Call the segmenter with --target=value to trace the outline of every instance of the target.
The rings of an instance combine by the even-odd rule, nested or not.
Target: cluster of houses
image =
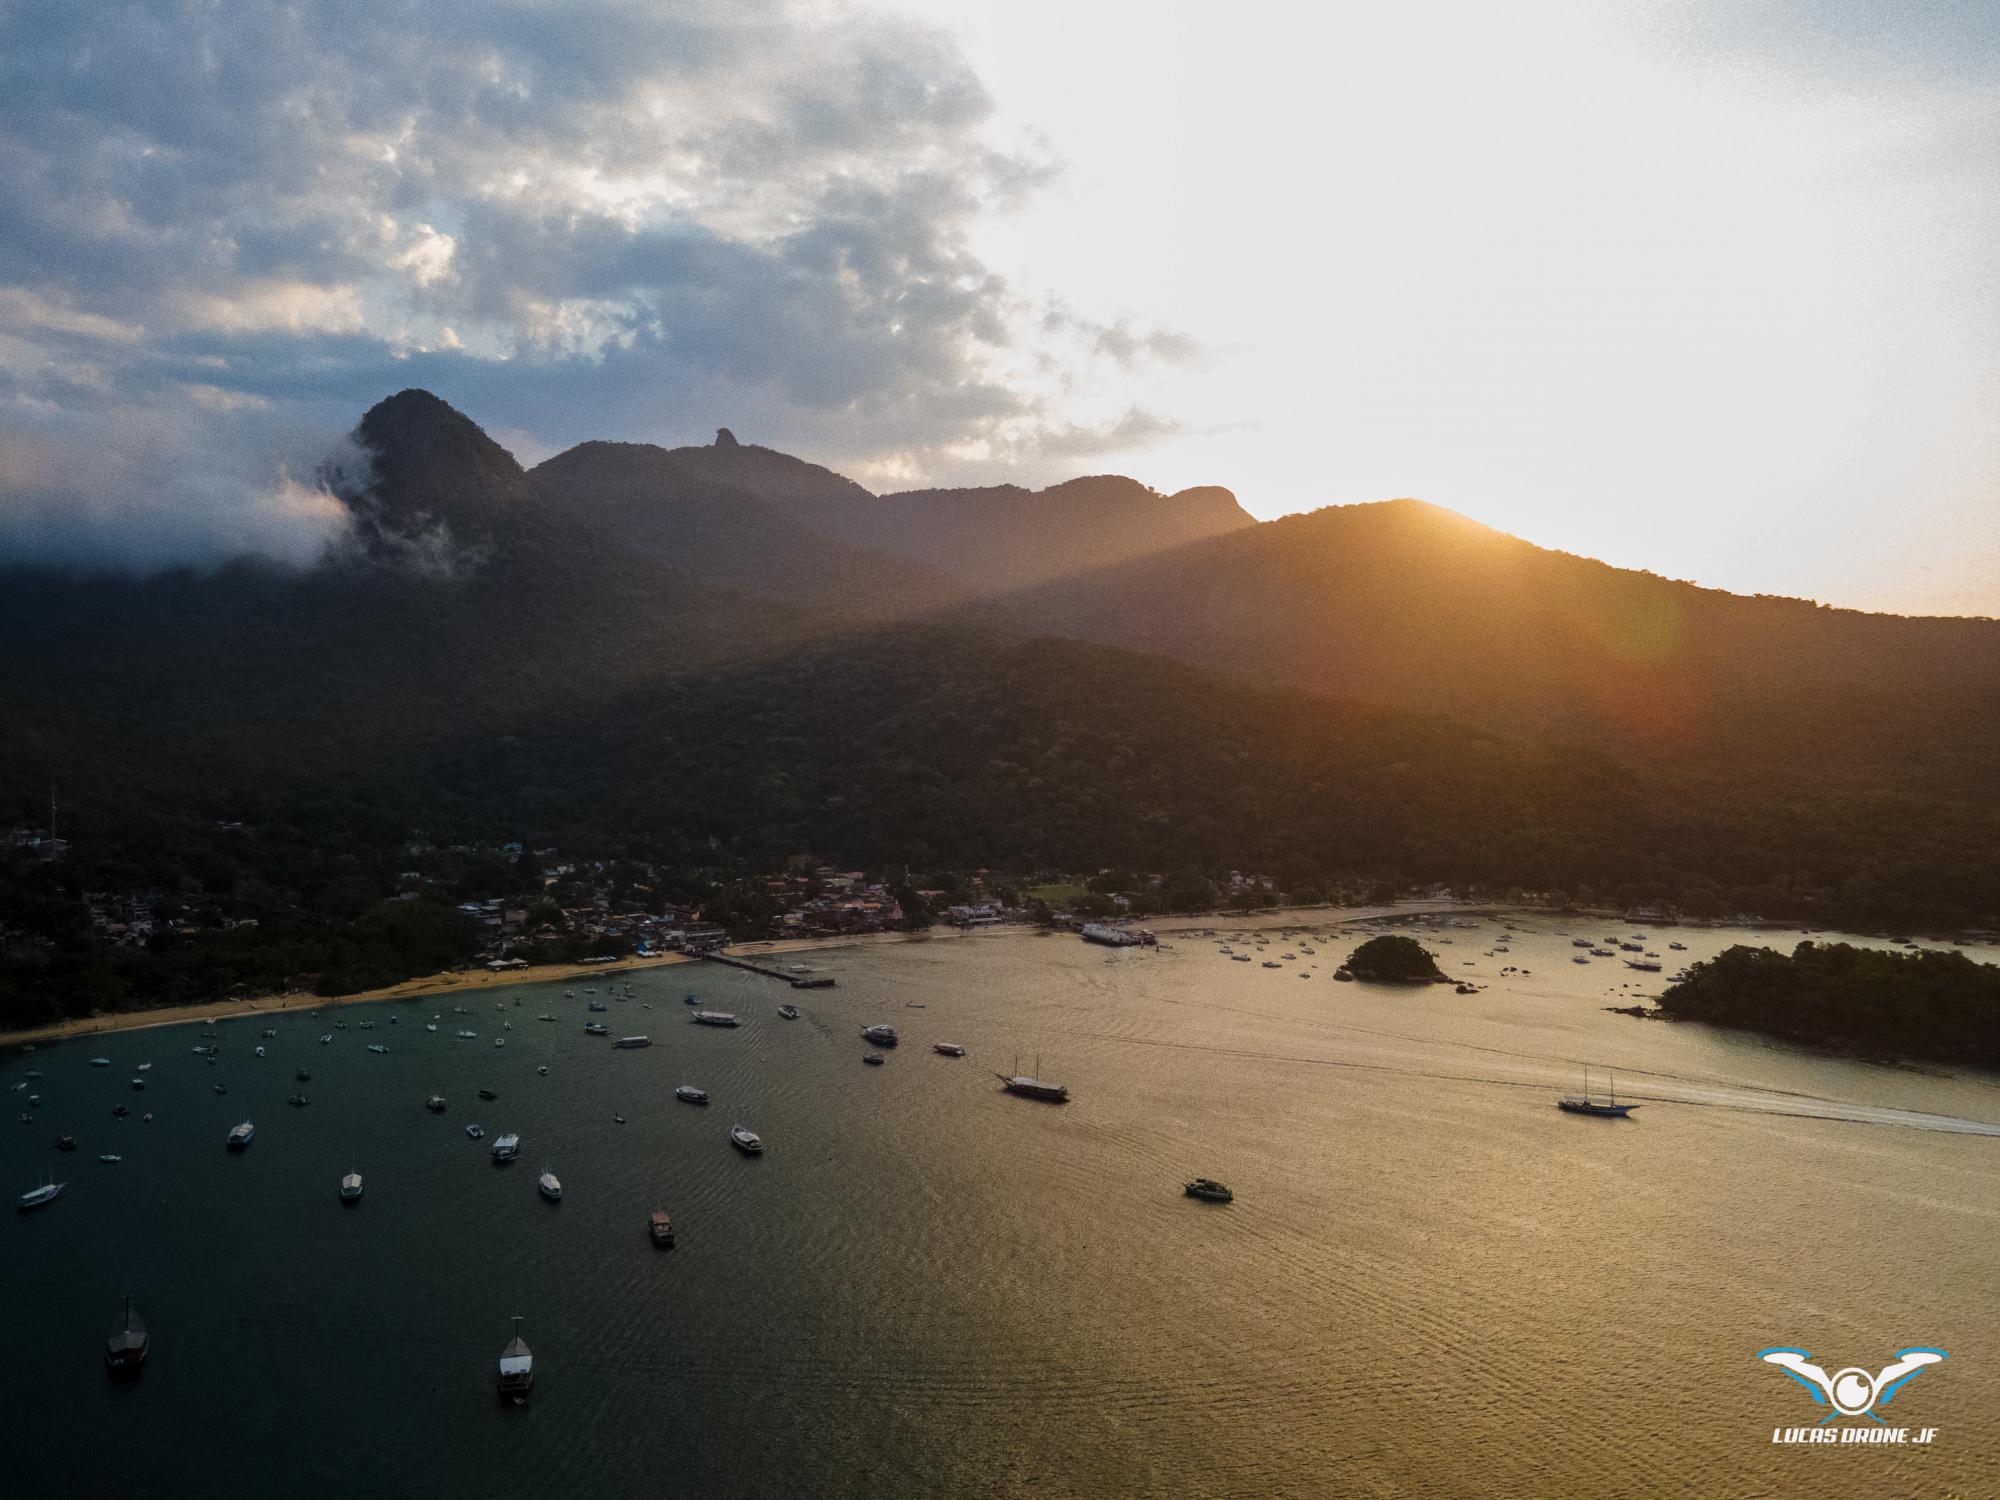
[[[808,872],[795,872],[768,880],[765,886],[780,906],[771,937],[800,938],[847,935],[896,930],[904,926],[905,914],[901,901],[882,884],[869,881],[865,872],[836,870],[826,865]]]
[[[724,929],[701,920],[698,908],[665,903],[650,906],[628,900],[615,910],[608,894],[599,893],[586,904],[561,907],[552,912],[540,906],[532,910],[518,898],[495,898],[459,903],[458,911],[488,931],[478,957],[489,969],[519,966],[514,949],[565,937],[579,939],[592,946],[603,946],[607,939],[620,950],[643,954],[712,951],[726,945],[730,936]]]
[[[615,906],[608,892],[601,889],[582,905],[565,905],[554,914],[519,897],[487,899],[462,903],[459,910],[489,930],[478,960],[490,967],[511,967],[519,950],[564,937],[642,955],[710,951],[726,946],[732,934],[704,918],[701,907],[650,899],[635,890]],[[757,936],[773,939],[834,937],[902,930],[908,917],[902,901],[886,884],[861,871],[843,871],[824,865],[770,877],[761,883],[773,911],[767,929]],[[961,927],[983,927],[1021,918],[1023,914],[991,899],[952,903],[944,891],[918,892],[936,919]],[[593,871],[566,866],[545,866],[544,880],[571,893],[591,887]]]

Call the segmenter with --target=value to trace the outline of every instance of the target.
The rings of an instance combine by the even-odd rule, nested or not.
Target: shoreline
[[[0,1049],[237,1017],[308,1012],[353,1005],[415,1000],[473,992],[494,987],[548,983],[698,963],[703,961],[680,953],[642,957],[635,956],[598,964],[550,964],[496,973],[486,970],[448,971],[342,996],[321,996],[308,993],[280,993],[66,1019],[41,1026],[0,1032]],[[751,957],[813,951],[877,941],[923,938],[927,933],[863,933],[831,938],[769,940],[730,946],[730,954]]]
[[[443,972],[349,995],[321,996],[308,993],[280,993],[80,1017],[0,1033],[0,1049],[241,1016],[270,1015],[476,992],[490,987],[539,984],[702,962],[677,953],[644,957],[633,956],[606,963],[550,964],[497,973],[483,969]],[[1416,902],[1386,906],[1346,908],[1311,906],[1263,909],[1253,913],[1196,914],[1158,919],[1153,930],[1179,933],[1225,923],[1244,928],[1312,917],[1328,922],[1378,919],[1392,916],[1490,912],[1511,909],[1503,905]],[[994,934],[1032,935],[1043,929],[1012,923],[963,930],[944,925],[914,932],[863,933],[830,937],[757,940],[729,946],[728,955],[748,958],[889,943],[951,940]]]
[[[273,1015],[357,1005],[448,996],[498,987],[552,983],[702,962],[697,958],[675,953],[643,957],[630,956],[606,963],[551,964],[495,973],[482,969],[443,972],[345,996],[279,993],[82,1017],[0,1032],[0,1050],[78,1038],[215,1020],[234,1016]],[[1312,905],[1168,915],[1145,920],[1157,934],[1180,937],[1204,929],[1270,929],[1424,917],[1487,916],[1504,913],[1543,918],[1565,915],[1548,909],[1505,902],[1414,901],[1351,907]],[[1020,922],[961,929],[942,924],[914,932],[881,932],[807,938],[764,939],[729,945],[729,955],[750,958],[894,943],[947,941],[994,935],[1034,935],[1048,930]],[[1689,923],[1684,925],[1698,929],[1711,924]]]

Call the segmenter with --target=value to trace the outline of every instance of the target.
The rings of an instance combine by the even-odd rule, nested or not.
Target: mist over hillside
[[[44,949],[87,891],[147,884],[229,911],[256,895],[338,934],[392,889],[412,832],[473,847],[517,839],[743,880],[802,855],[902,870],[1154,868],[1193,890],[1233,868],[1260,868],[1295,894],[1427,882],[1882,924],[1991,921],[2000,907],[2000,767],[1989,733],[2000,698],[2000,624],[1878,616],[1720,593],[1541,549],[1416,501],[1354,506],[1253,524],[1221,489],[1162,495],[1128,478],[878,497],[827,469],[722,435],[700,449],[588,442],[526,471],[471,419],[427,392],[405,391],[368,410],[329,485],[349,511],[340,544],[310,568],[247,560],[136,579],[13,567],[0,578],[1,820],[32,831],[57,784],[71,849],[65,860],[11,859],[0,895],[43,915],[28,963],[44,996],[100,994]],[[248,844],[215,828],[262,828]]]

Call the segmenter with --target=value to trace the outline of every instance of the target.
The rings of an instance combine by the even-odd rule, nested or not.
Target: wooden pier
[[[701,955],[704,959],[785,982],[795,989],[835,988],[835,981],[831,976],[796,975],[746,959],[717,952],[709,952]]]

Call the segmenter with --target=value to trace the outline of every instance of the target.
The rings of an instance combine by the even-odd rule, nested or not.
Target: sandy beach
[[[482,969],[443,972],[337,998],[306,993],[277,994],[97,1015],[0,1033],[0,1048],[233,1017],[318,1010],[350,1005],[449,996],[490,988],[565,981],[700,962],[680,954],[618,959],[614,962],[543,965],[497,973]],[[1413,902],[1387,906],[1344,908],[1320,906],[1261,910],[1254,913],[1223,912],[1147,919],[1149,926],[1163,934],[1226,926],[1238,930],[1301,924],[1329,924],[1386,917],[1490,911],[1501,908],[1441,902]],[[957,941],[986,936],[1034,934],[1034,928],[1016,924],[964,930],[941,926],[914,933],[894,932],[750,942],[730,945],[729,955],[739,957],[816,952],[883,943]]]
[[[276,994],[74,1018],[44,1026],[0,1032],[0,1047],[198,1022],[219,1018],[320,1010],[359,1004],[448,996],[490,988],[572,980],[700,962],[680,954],[620,959],[609,963],[552,964],[499,972],[485,970],[447,971],[377,989],[334,997],[304,993]],[[740,957],[808,952],[873,943],[932,939],[933,933],[880,933],[827,938],[780,940],[732,945],[729,954]],[[948,930],[935,935],[949,937],[959,935]]]

